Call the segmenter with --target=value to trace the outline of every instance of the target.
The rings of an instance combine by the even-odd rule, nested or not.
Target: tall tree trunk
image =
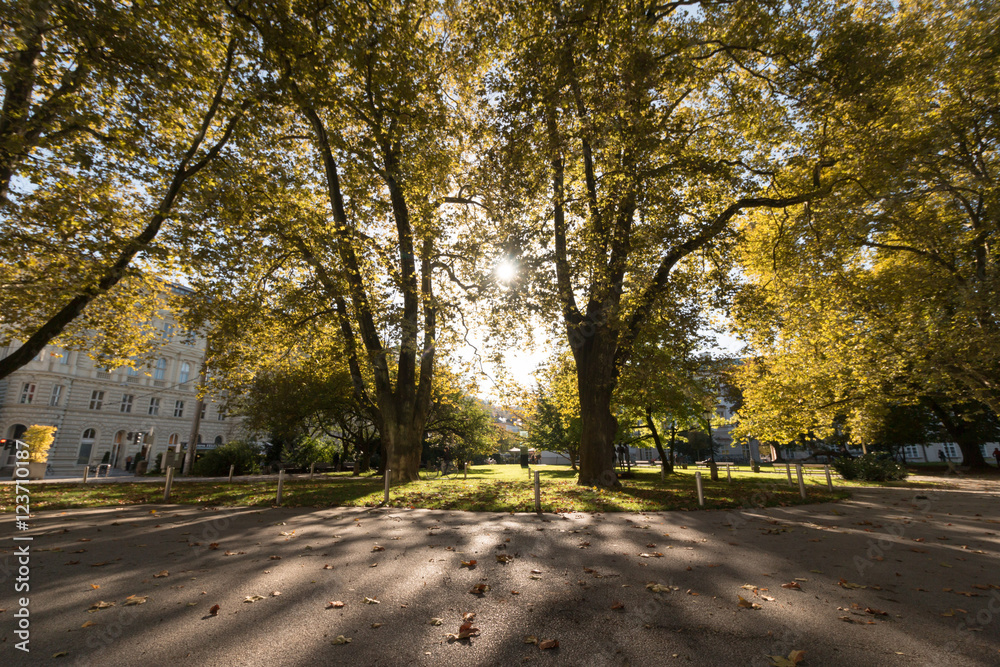
[[[673,473],[675,465],[676,440],[677,426],[676,419],[671,421],[671,433],[670,456],[669,468],[668,472]]]
[[[652,412],[651,407],[647,406],[645,414],[646,423],[653,437],[655,447],[660,457],[661,467],[664,474],[668,474],[672,473],[672,467],[668,461],[667,457],[662,445],[661,439],[652,416]]]
[[[580,466],[578,484],[588,486],[614,487],[619,484],[614,468],[614,440],[619,420],[611,413],[611,403],[616,381],[614,365],[614,354],[616,333],[606,328],[595,326],[592,334],[573,349],[577,364],[581,417]]]

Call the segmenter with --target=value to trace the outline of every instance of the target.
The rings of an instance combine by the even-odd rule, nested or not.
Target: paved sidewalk
[[[856,489],[852,500],[836,504],[724,511],[546,516],[387,509],[208,509],[183,506],[155,506],[43,512],[31,519],[31,534],[30,655],[15,650],[13,521],[3,521],[0,563],[0,661],[5,665],[339,665],[769,665],[767,656],[805,650],[804,665],[1000,665],[1000,484],[965,479],[946,489]],[[467,612],[475,612],[479,637],[449,642]],[[524,639],[558,639],[560,648],[544,651]],[[650,592],[650,581],[669,587],[670,592]],[[468,592],[480,583],[490,587],[479,596]],[[740,608],[738,595],[761,608]],[[115,605],[88,613],[99,601]],[[349,644],[334,644],[339,634],[352,639]]]

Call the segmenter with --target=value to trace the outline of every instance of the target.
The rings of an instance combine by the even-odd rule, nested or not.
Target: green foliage
[[[883,453],[871,452],[855,459],[846,458],[838,458],[831,465],[844,479],[877,482],[893,481],[905,479],[908,473],[904,466]]]
[[[235,475],[247,475],[260,473],[262,458],[259,446],[251,442],[234,440],[209,451],[202,455],[193,465],[193,474],[201,476],[225,476],[229,474],[230,465],[235,465]]]
[[[328,439],[320,438],[305,437],[298,442],[285,453],[285,460],[295,464],[300,467],[308,467],[314,463],[333,463],[336,455],[341,452],[341,447]]]

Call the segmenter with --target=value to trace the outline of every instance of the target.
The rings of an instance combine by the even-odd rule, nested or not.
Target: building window
[[[179,378],[179,383],[185,383],[189,381],[190,375],[190,364],[187,362],[182,362],[180,367]]]
[[[163,327],[163,336],[168,339],[172,337],[174,329],[174,325],[168,322],[164,322]]]
[[[83,433],[79,447],[77,465],[84,465],[88,464],[96,437],[96,433],[94,429],[88,428]]]
[[[53,385],[52,392],[50,397],[49,406],[58,406],[60,402],[63,389],[63,385]]]
[[[156,416],[159,414],[160,400],[159,398],[150,398],[148,410],[148,415],[152,416]]]
[[[948,458],[956,458],[958,455],[957,449],[954,443],[944,443],[943,446],[945,454]]]
[[[123,394],[121,399],[120,412],[123,413],[131,413],[134,399],[134,395],[128,394]]]
[[[224,444],[223,442],[223,438],[221,435],[216,437],[214,440],[214,444],[217,446]]]
[[[206,416],[207,406],[206,404],[202,404],[200,414],[200,419],[205,419]]]
[[[19,403],[24,404],[31,404],[35,393],[36,387],[35,383],[24,383],[22,387]]]
[[[179,451],[179,434],[175,433],[169,436],[168,441],[168,449],[172,449],[175,451]]]
[[[154,371],[154,380],[162,380],[165,378],[167,366],[167,362],[166,358],[161,358],[156,361]]]
[[[100,410],[102,406],[105,392],[101,391],[93,390],[89,406],[90,410]]]
[[[183,417],[184,402],[180,400],[175,400],[174,417],[179,418]]]
[[[906,445],[904,448],[906,458],[909,460],[917,459],[922,457],[919,447],[914,445]]]
[[[224,421],[225,419],[225,413],[224,408],[220,407],[217,414],[217,420],[220,421]]]
[[[132,367],[128,367],[127,371],[127,375],[130,377],[137,377],[140,375],[140,371],[137,369]]]
[[[63,350],[60,359],[60,365],[69,365],[69,358],[70,352],[67,350]]]

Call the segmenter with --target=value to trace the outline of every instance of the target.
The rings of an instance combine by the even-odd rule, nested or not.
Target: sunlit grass
[[[577,486],[575,473],[567,466],[538,466],[541,491],[541,507],[544,512],[693,510],[698,508],[693,469],[683,470],[661,482],[657,468],[633,469],[631,478],[623,479],[621,489],[607,490]],[[389,505],[393,507],[485,511],[534,511],[533,474],[515,465],[475,466],[466,478],[461,474],[448,478],[392,486]],[[789,486],[784,476],[735,472],[731,484],[721,472],[720,482],[711,482],[704,470],[703,479],[707,509],[755,507],[834,501],[848,496],[846,491],[827,492],[824,478],[809,479],[808,498],[801,500],[797,485]],[[32,510],[132,505],[162,502],[163,486],[149,483],[75,484],[38,484],[30,486]],[[294,507],[374,506],[383,501],[383,479],[373,475],[354,477],[341,473],[285,480],[282,505]],[[198,482],[174,481],[171,503],[216,506],[273,506],[278,483],[272,478],[248,481],[224,482]],[[0,512],[13,512],[14,486],[0,487]]]

